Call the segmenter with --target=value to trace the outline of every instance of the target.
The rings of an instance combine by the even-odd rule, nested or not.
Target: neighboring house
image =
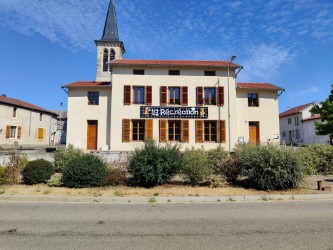
[[[67,111],[65,110],[55,110],[51,112],[53,112],[57,114],[57,123],[55,137],[54,142],[55,140],[55,144],[66,144],[67,125]]]
[[[318,143],[323,144],[329,144],[330,142],[329,136],[320,136],[315,134],[315,121],[320,121],[320,116],[311,113],[310,111],[313,106],[314,102],[302,105],[301,105],[280,113],[280,131],[281,141],[286,143],[299,144],[314,144]]]
[[[0,98],[0,112],[1,116],[0,123],[0,147],[10,147],[15,142],[22,146],[48,146],[54,144],[54,137],[56,129],[57,115],[53,112],[23,101],[7,97],[3,94]]]
[[[86,150],[131,151],[140,146],[146,139],[153,139],[162,145],[166,143],[181,143],[183,149],[192,147],[210,149],[220,145],[230,151],[237,142],[268,142],[279,141],[278,102],[278,96],[284,89],[268,83],[236,83],[236,77],[242,67],[229,61],[158,60],[121,59],[125,51],[123,42],[119,41],[116,16],[113,1],[111,0],[109,7],[102,39],[95,42],[97,46],[97,68],[96,81],[79,81],[65,85],[68,90],[68,112],[67,143]]]

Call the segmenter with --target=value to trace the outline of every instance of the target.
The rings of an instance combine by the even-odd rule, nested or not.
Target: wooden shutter
[[[147,119],[145,122],[145,140],[153,140],[153,119]]]
[[[167,120],[160,120],[160,142],[167,142]]]
[[[205,140],[203,140],[204,134],[204,124],[202,120],[197,120],[195,121],[196,127],[196,132],[195,136],[196,140],[196,143],[201,143]]]
[[[19,125],[17,135],[17,139],[20,139],[21,137],[21,128]]]
[[[10,138],[10,132],[11,126],[7,125],[6,128],[6,138]]]
[[[145,93],[146,95],[145,100],[145,104],[148,105],[152,105],[152,86],[146,86],[146,90],[145,88],[146,93]]]
[[[220,120],[219,122],[218,120],[218,136],[219,142],[224,143],[226,143],[226,133],[225,122],[224,120]]]
[[[124,105],[130,105],[131,103],[131,86],[127,85],[125,85],[124,88]]]
[[[38,138],[37,136],[38,140],[43,140],[44,129],[42,128],[38,128]]]
[[[183,86],[182,89],[182,103],[181,103],[183,106],[187,106],[188,104],[188,88],[187,86]]]
[[[198,106],[204,105],[203,104],[203,87],[197,87],[196,90],[196,102]]]
[[[123,119],[122,124],[122,142],[130,142],[130,132],[131,134],[130,127],[130,123],[131,123],[130,119]]]
[[[224,87],[217,87],[217,94],[218,92],[217,97],[217,103],[219,106],[223,106],[224,104]]]
[[[182,126],[182,142],[184,143],[188,143],[189,141],[189,120],[182,120],[181,124]]]
[[[160,105],[162,106],[166,106],[167,104],[167,87],[165,86],[161,86],[160,89]]]

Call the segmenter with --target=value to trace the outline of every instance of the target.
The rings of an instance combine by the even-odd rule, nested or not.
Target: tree
[[[311,112],[315,114],[319,114],[321,117],[321,122],[315,122],[315,127],[317,136],[318,135],[330,135],[331,139],[333,136],[333,83],[331,86],[332,89],[329,96],[324,102],[320,102],[320,104],[315,104],[310,111]]]

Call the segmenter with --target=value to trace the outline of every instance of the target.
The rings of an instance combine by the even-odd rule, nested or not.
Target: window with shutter
[[[226,143],[226,133],[225,122],[224,120],[220,120],[219,123],[219,142],[224,143]]]
[[[131,103],[131,86],[127,85],[125,85],[124,88],[124,105],[130,105]]]
[[[148,105],[152,105],[152,86],[146,86],[146,98],[145,102],[146,100],[145,104]]]
[[[42,128],[38,128],[38,135],[37,136],[38,140],[43,140],[44,134],[44,129]]]
[[[196,90],[196,102],[198,106],[202,106],[203,104],[203,88],[201,87],[197,87]]]
[[[167,120],[160,120],[160,142],[167,142]]]
[[[165,86],[161,86],[160,89],[160,105],[162,106],[166,106],[167,104],[167,87]]]
[[[223,106],[224,104],[224,87],[219,87],[217,88],[218,90],[218,104],[219,106]]]
[[[10,138],[11,126],[7,125],[6,128],[6,138]]]
[[[21,139],[21,128],[19,125],[17,135],[17,139]]]
[[[189,120],[182,120],[182,139],[181,139],[183,143],[188,143],[189,141]]]
[[[203,133],[204,135],[203,126],[203,121],[201,120],[197,120],[195,121],[196,129],[195,137],[196,139],[196,143],[202,143],[203,141]]]
[[[132,120],[132,141],[144,141],[145,139],[145,120]]]
[[[181,103],[183,106],[187,106],[188,104],[188,88],[187,86],[183,86],[182,89],[182,103]]]
[[[123,119],[122,124],[122,142],[130,142],[130,119]]]
[[[144,122],[146,123],[145,126],[145,140],[153,140],[153,119],[148,119]]]
[[[144,104],[145,102],[145,87],[143,86],[133,86],[133,104]]]

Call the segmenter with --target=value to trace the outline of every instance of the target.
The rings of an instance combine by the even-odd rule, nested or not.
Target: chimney
[[[6,97],[6,95],[4,94],[1,95],[4,97]]]

